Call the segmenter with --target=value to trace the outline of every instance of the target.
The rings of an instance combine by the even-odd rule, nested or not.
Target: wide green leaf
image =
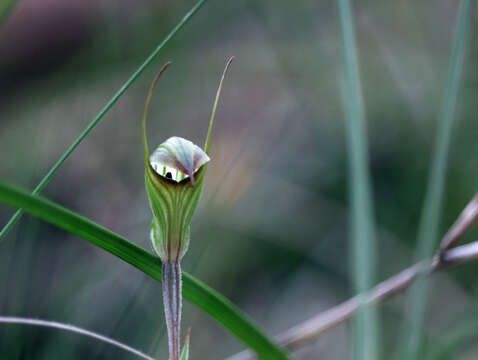
[[[115,233],[61,206],[41,197],[32,195],[22,190],[0,183],[0,202],[24,210],[32,215],[66,230],[83,238],[127,262],[157,280],[161,282],[161,264],[159,258],[141,248]],[[197,279],[187,273],[183,273],[183,296],[189,301],[195,304],[222,324],[259,355],[261,359],[279,360],[288,358],[285,352],[280,348],[260,329],[255,325],[249,317],[224,297]]]

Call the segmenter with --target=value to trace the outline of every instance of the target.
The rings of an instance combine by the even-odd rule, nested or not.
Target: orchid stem
[[[164,262],[162,266],[162,280],[163,299],[166,322],[168,334],[169,358],[171,360],[180,360],[180,330],[182,306],[182,282],[180,261],[176,262]]]

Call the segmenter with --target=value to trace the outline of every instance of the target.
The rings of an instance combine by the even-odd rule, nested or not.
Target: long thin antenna
[[[219,86],[217,91],[215,100],[214,102],[211,116],[205,144],[204,149],[205,153],[209,155],[210,141],[214,121],[217,107],[220,95],[222,88],[223,82],[225,78],[227,72],[231,64],[235,57],[231,56],[226,64],[225,68],[222,75]]]
[[[144,157],[145,163],[148,163],[149,161],[148,157],[149,155],[146,132],[146,120],[149,108],[150,103],[156,86],[158,81],[162,74],[172,62],[169,61],[163,65],[163,66],[155,77],[152,83],[146,100],[143,114],[142,119],[142,136],[144,151]]]

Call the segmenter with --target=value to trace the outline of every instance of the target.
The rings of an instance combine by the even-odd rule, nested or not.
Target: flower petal
[[[191,179],[194,183],[193,176],[194,172],[198,170],[203,165],[210,161],[209,156],[199,147],[190,141],[180,137],[171,137],[161,144],[151,155],[149,159],[153,167],[160,170],[158,174],[163,175],[160,169],[164,167],[168,168],[172,168],[179,171],[187,176],[191,177]]]

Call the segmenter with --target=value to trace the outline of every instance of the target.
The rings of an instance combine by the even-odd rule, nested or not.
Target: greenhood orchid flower
[[[150,236],[153,249],[163,262],[179,262],[187,250],[189,242],[189,228],[191,219],[201,194],[205,171],[204,165],[210,160],[209,156],[200,148],[188,140],[178,137],[171,137],[160,145],[149,157],[146,167],[146,186],[153,215]]]
[[[190,240],[190,223],[202,192],[207,164],[210,160],[209,153],[211,133],[217,106],[225,75],[233,59],[232,56],[227,63],[219,85],[213,107],[206,139],[204,150],[190,141],[177,136],[171,137],[159,145],[150,156],[146,134],[146,119],[153,92],[160,77],[170,63],[164,65],[152,83],[146,102],[142,120],[142,135],[144,152],[145,182],[151,208],[153,215],[150,233],[151,246],[162,261],[163,298],[168,332],[170,360],[179,360],[180,352],[180,332],[182,297],[182,285],[180,261],[187,251]]]

